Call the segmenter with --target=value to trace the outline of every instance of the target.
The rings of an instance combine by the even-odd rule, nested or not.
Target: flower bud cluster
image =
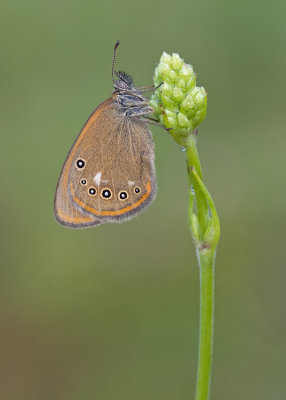
[[[157,67],[156,66],[154,77],[154,84],[157,86],[164,82],[161,86],[156,89],[150,100],[150,104],[154,111],[154,115],[159,119],[160,123],[168,128],[173,128],[170,132],[179,143],[184,141],[202,121],[206,115],[207,103],[207,94],[205,88],[196,86],[196,76],[191,65],[185,64],[178,54],[174,53],[170,55],[164,52]]]

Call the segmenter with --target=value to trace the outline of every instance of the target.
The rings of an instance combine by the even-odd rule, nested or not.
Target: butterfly
[[[154,121],[150,116],[153,111],[143,93],[151,90],[144,88],[136,88],[131,77],[123,72],[114,70],[115,56],[119,41],[115,45],[112,64],[112,76],[114,89],[110,98],[98,106],[88,119],[78,136],[67,156],[60,174],[55,196],[54,207],[54,212],[56,219],[60,224],[73,228],[83,228],[105,223],[122,222],[133,217],[149,205],[157,193],[156,175],[154,163],[154,145],[148,124]]]

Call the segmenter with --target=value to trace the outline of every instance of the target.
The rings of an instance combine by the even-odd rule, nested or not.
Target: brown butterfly
[[[154,162],[154,147],[151,134],[147,124],[153,120],[149,117],[153,110],[148,104],[148,99],[141,94],[148,91],[133,86],[132,78],[124,72],[114,71],[115,56],[119,41],[117,41],[114,50],[112,66],[112,74],[114,90],[111,97],[98,106],[87,121],[73,145],[66,159],[60,175],[56,191],[54,206],[55,217],[59,223],[72,228],[82,228],[105,223],[122,222],[131,218],[144,209],[154,199],[157,189]],[[118,80],[114,79],[116,74]]]

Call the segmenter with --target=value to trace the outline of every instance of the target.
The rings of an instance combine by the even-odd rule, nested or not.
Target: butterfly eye
[[[80,183],[83,185],[86,185],[87,182],[86,179],[81,179]]]
[[[82,168],[85,166],[85,161],[81,159],[78,159],[76,163],[77,167],[81,169]]]
[[[140,193],[140,188],[138,187],[137,186],[134,190],[134,191],[136,194]]]
[[[118,196],[119,200],[126,200],[128,197],[128,193],[125,191],[121,191]]]
[[[92,187],[91,188],[90,187],[88,191],[90,195],[95,195],[96,193],[96,189]]]
[[[104,189],[102,189],[101,194],[101,196],[105,199],[110,199],[112,197],[112,193],[110,189],[106,188]]]

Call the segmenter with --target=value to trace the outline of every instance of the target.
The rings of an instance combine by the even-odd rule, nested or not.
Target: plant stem
[[[200,269],[200,328],[199,349],[199,353],[197,375],[196,393],[195,400],[206,400],[209,398],[211,378],[212,357],[213,337],[214,300],[214,268],[215,254],[211,249],[206,249],[199,252],[198,257]]]
[[[200,320],[199,349],[197,373],[196,393],[195,400],[208,400],[210,391],[212,360],[213,335],[214,313],[214,269],[216,248],[220,233],[220,229],[218,217],[212,199],[203,182],[202,171],[196,145],[196,141],[193,133],[188,139],[186,150],[188,161],[188,170],[190,182],[193,186],[194,192],[191,191],[190,196],[189,214],[188,218],[195,245],[200,271]],[[194,211],[194,199],[196,202],[196,214]],[[210,208],[211,214],[209,213]]]
[[[192,178],[190,172],[189,174],[191,183],[193,184],[194,190],[196,194],[196,199],[198,218],[200,230],[199,234],[201,241],[205,231],[207,227],[208,221],[208,206],[205,198],[196,180]],[[188,168],[196,167],[195,168],[200,178],[203,179],[201,166],[197,150],[195,134],[191,134],[188,139],[186,148],[186,152],[188,160]]]

